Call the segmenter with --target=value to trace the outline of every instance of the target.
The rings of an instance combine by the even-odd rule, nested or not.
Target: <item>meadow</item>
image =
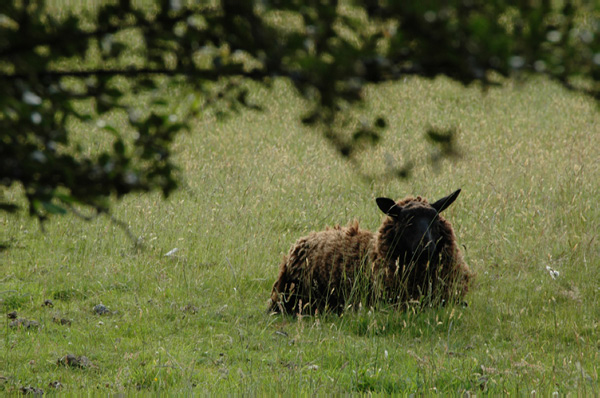
[[[144,246],[137,250],[125,230],[104,216],[87,222],[72,214],[50,219],[43,230],[24,214],[0,214],[0,241],[8,247],[0,252],[0,307],[4,318],[0,343],[0,392],[16,392],[29,385],[51,395],[55,391],[116,393],[140,390],[179,393],[299,395],[334,393],[481,393],[596,395],[600,392],[600,211],[597,205],[600,176],[600,119],[596,103],[540,78],[521,85],[509,81],[484,93],[477,87],[466,88],[442,78],[431,81],[414,78],[369,90],[363,115],[384,114],[390,123],[380,144],[360,154],[360,170],[337,155],[318,134],[298,122],[306,106],[285,82],[277,81],[272,91],[254,87],[251,99],[265,107],[265,112],[243,111],[221,121],[210,110],[199,117],[190,133],[179,137],[176,148],[184,186],[165,201],[159,194],[133,195],[113,204],[113,213]],[[453,225],[468,264],[478,274],[465,306],[402,312],[364,308],[335,315],[293,317],[267,314],[267,302],[281,259],[295,240],[311,231],[357,219],[363,228],[375,230],[383,218],[373,199],[378,196],[400,197],[417,194],[434,200],[462,187],[461,197],[444,213]],[[428,127],[456,128],[460,158],[429,163],[435,151],[423,137]],[[387,159],[415,164],[409,179],[381,178]],[[39,326],[13,328],[5,315],[14,310],[20,318],[37,321]],[[88,358],[79,368],[58,363],[67,353]],[[93,309],[102,303],[109,311],[101,315]],[[74,127],[85,138],[90,126]],[[19,198],[19,186],[5,194]],[[360,175],[367,173],[380,176],[370,181]],[[173,91],[175,101],[187,94]],[[94,151],[95,140],[83,138]]]

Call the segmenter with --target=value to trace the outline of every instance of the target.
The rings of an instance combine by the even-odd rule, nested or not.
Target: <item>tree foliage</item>
[[[161,190],[166,196],[176,188],[177,180],[170,147],[177,133],[187,128],[191,116],[211,106],[222,112],[242,107],[258,108],[248,102],[247,80],[270,87],[275,78],[288,80],[312,107],[301,122],[314,126],[342,155],[351,158],[364,142],[377,143],[380,130],[386,127],[385,115],[377,115],[347,135],[347,110],[363,101],[364,87],[414,75],[429,78],[444,75],[465,85],[477,82],[486,88],[507,77],[543,74],[567,87],[598,99],[600,94],[600,8],[588,2],[537,0],[429,0],[423,1],[379,0],[315,1],[282,0],[228,1],[120,0],[85,11],[56,16],[43,0],[19,0],[0,3],[0,139],[0,184],[5,187],[21,183],[28,200],[30,214],[43,219],[49,214],[66,212],[75,202],[106,212],[108,197],[138,191]],[[73,126],[83,124],[89,133],[114,135],[112,146],[94,153],[78,143]],[[176,117],[165,85],[185,83],[197,93],[196,99],[181,106]],[[452,152],[450,132],[430,131],[426,137]],[[105,114],[124,113],[126,122],[118,128],[105,122]],[[13,211],[17,207],[0,197],[0,210]]]

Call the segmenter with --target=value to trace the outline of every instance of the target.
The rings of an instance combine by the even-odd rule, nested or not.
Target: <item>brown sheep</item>
[[[460,189],[430,205],[426,199],[419,197],[408,197],[397,202],[387,198],[377,198],[378,207],[387,215],[376,233],[360,229],[356,221],[345,227],[336,227],[318,232],[313,232],[297,241],[281,264],[278,278],[273,286],[269,308],[270,312],[301,313],[311,313],[331,310],[339,313],[349,306],[361,303],[371,306],[378,300],[400,307],[414,302],[426,305],[439,305],[450,301],[459,302],[467,292],[472,273],[462,259],[451,224],[439,214],[454,202],[460,193]]]

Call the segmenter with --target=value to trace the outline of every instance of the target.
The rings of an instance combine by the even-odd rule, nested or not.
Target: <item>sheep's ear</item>
[[[381,198],[376,198],[376,201],[378,206],[382,212],[390,216],[391,216],[395,217],[399,215],[401,211],[401,207],[397,206],[395,201],[391,199],[387,198],[384,198],[380,197]]]
[[[430,205],[438,212],[439,213],[440,213],[452,204],[456,199],[460,193],[462,189],[459,189],[447,196],[441,199]]]

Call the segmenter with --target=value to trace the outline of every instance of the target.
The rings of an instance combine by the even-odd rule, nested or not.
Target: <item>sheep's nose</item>
[[[419,247],[420,245],[420,250],[424,255],[425,253],[429,256],[431,256],[435,251],[436,244],[430,239],[427,239],[425,236],[421,241]]]
[[[417,244],[413,247],[413,252],[421,253],[425,253],[430,251],[432,246],[431,241],[428,241],[424,239],[422,239],[415,243]]]
[[[435,252],[436,246],[433,241],[429,241],[426,246],[426,249],[429,255],[431,256]]]

